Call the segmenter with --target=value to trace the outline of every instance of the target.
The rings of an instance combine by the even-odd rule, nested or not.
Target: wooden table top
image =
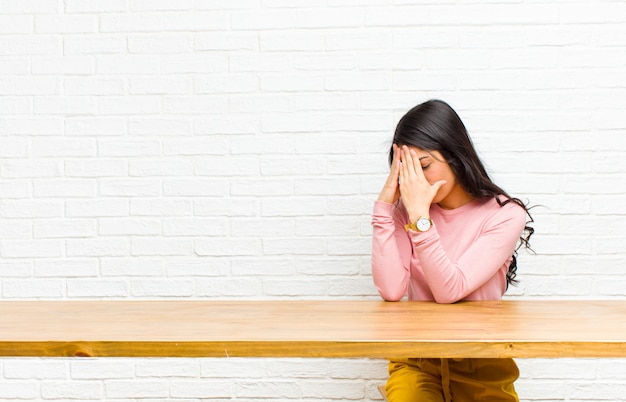
[[[442,305],[429,302],[337,301],[171,301],[0,301],[0,356],[229,357],[334,357],[338,358],[445,357],[626,357],[626,301],[482,301]]]

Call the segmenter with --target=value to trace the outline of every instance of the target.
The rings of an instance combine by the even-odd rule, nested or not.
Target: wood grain
[[[401,357],[626,357],[626,301],[492,301],[466,302],[444,305],[427,302],[328,301],[0,301],[0,356],[229,357],[334,357],[341,358],[364,357],[380,358]]]

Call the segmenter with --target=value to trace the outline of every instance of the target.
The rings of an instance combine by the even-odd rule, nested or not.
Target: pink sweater
[[[397,205],[376,201],[372,218],[373,232],[372,269],[374,283],[382,298],[389,301],[401,300],[408,292],[408,300],[433,300],[440,303],[452,303],[462,300],[496,300],[501,298],[506,289],[506,275],[515,247],[526,223],[526,214],[523,208],[513,202],[501,207],[494,198],[488,201],[475,200],[457,209],[445,210],[435,204],[431,205],[430,216],[435,226],[426,232],[405,231],[404,225],[408,223],[408,215],[400,200]]]

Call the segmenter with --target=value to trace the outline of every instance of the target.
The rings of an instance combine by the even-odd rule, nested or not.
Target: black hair
[[[404,145],[417,147],[427,151],[438,151],[449,165],[461,187],[469,194],[475,198],[484,200],[495,198],[501,207],[512,201],[522,207],[526,212],[529,219],[520,238],[519,246],[514,250],[507,274],[507,284],[517,284],[516,276],[517,266],[517,251],[522,246],[530,249],[529,239],[535,230],[529,225],[533,220],[528,207],[520,199],[512,197],[492,181],[476,151],[465,126],[456,112],[447,103],[440,100],[429,100],[414,107],[403,116],[397,124],[389,154],[389,162],[391,166],[394,157],[393,144],[400,146]]]

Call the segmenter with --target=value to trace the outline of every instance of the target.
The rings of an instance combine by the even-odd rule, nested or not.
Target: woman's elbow
[[[405,291],[399,292],[401,291],[393,291],[378,289],[378,292],[382,299],[389,302],[396,302],[401,300],[404,296],[406,292]]]
[[[441,304],[452,304],[457,302],[460,301],[460,298],[451,297],[451,295],[447,295],[443,294],[445,295],[433,295],[436,303]]]

